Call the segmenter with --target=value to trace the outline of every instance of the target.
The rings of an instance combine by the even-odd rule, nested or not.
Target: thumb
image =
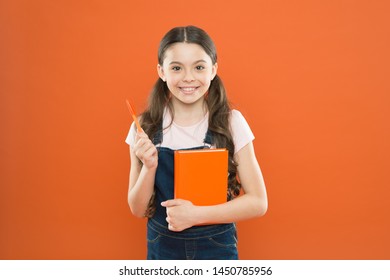
[[[181,204],[181,200],[179,199],[170,199],[172,200],[167,200],[162,202],[161,205],[161,206],[166,207],[170,207],[177,206]]]

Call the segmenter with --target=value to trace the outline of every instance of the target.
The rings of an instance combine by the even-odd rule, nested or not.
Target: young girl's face
[[[217,63],[213,64],[210,57],[200,45],[191,43],[175,43],[166,50],[163,62],[163,65],[158,65],[158,71],[160,78],[166,82],[172,96],[176,100],[186,104],[191,104],[203,99],[205,94],[208,90],[212,79],[215,77],[217,70]]]

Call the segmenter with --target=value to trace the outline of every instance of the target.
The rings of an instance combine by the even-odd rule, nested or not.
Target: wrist
[[[195,206],[194,216],[195,218],[195,225],[198,225],[208,223],[209,219],[208,214],[208,210],[207,212],[208,207],[206,206]]]
[[[155,165],[149,166],[144,164],[142,167],[144,173],[145,172],[147,174],[153,175],[155,174],[157,169],[157,165],[153,166]]]

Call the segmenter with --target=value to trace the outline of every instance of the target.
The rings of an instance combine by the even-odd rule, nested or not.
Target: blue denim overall
[[[147,230],[147,259],[152,260],[183,260],[187,259],[192,260],[217,260],[238,259],[236,227],[234,223],[202,226],[195,226],[180,232],[169,231],[166,219],[166,208],[160,205],[162,201],[174,198],[174,150],[163,147],[157,147],[158,151],[158,166],[155,178],[155,199],[156,211],[152,218],[148,219]],[[209,147],[212,142],[212,135],[208,130],[204,140],[204,146],[196,147],[189,149],[201,149]],[[157,146],[162,143],[163,132],[159,130],[153,140],[153,143]]]

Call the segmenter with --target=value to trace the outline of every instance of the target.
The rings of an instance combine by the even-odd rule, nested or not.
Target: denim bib
[[[161,202],[174,198],[174,150],[164,147],[158,147],[162,143],[162,139],[163,135],[161,130],[156,133],[156,135],[153,140],[153,144],[157,147],[158,153],[158,165],[155,177],[155,201],[156,209],[155,213],[152,218],[156,222],[162,225],[167,228],[168,226],[166,219],[166,208],[161,206]],[[187,149],[188,150],[203,149],[210,148],[212,144],[212,135],[209,129],[206,133],[204,141],[204,146],[200,146]]]
[[[147,229],[147,240],[148,244],[147,251],[147,259],[152,260],[159,260],[168,259],[175,260],[186,259],[201,260],[218,259],[222,260],[231,259],[238,259],[236,227],[234,223],[199,226],[194,226],[180,232],[169,231],[166,219],[166,208],[161,206],[161,202],[174,198],[174,150],[163,147],[157,147],[162,143],[163,135],[161,129],[156,134],[153,140],[153,144],[156,145],[158,152],[158,165],[155,177],[155,200],[156,210],[153,216],[148,220]],[[212,147],[212,133],[208,130],[206,133],[203,146],[194,147],[186,150],[203,149]],[[230,200],[230,196],[227,196]]]

